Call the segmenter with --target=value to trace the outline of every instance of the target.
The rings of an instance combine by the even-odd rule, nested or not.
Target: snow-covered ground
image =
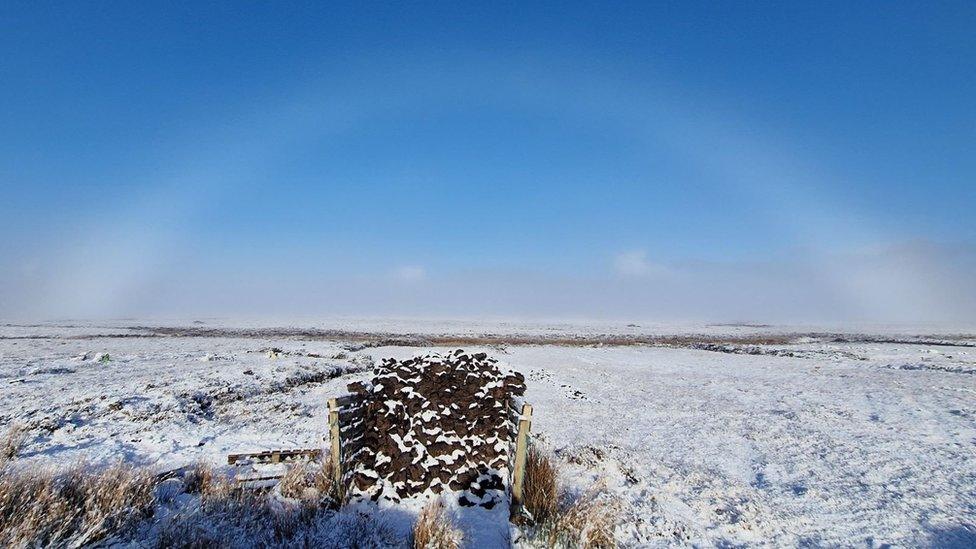
[[[888,327],[663,326],[601,323],[573,324],[346,320],[305,324],[306,328],[367,333],[548,336],[663,335],[702,336],[670,345],[512,345],[502,342],[466,350],[488,352],[526,375],[528,401],[535,405],[533,436],[561,456],[566,481],[582,489],[600,479],[627,504],[617,535],[623,546],[676,544],[715,545],[976,546],[976,338],[963,329]],[[259,324],[207,321],[203,323],[131,321],[108,323],[70,322],[0,327],[0,427],[19,422],[32,430],[19,460],[57,462],[124,460],[171,469],[202,458],[222,463],[231,452],[298,447],[321,447],[327,433],[326,400],[343,393],[346,383],[366,378],[371,361],[384,357],[406,357],[445,347],[364,346],[360,333],[352,343],[320,333],[254,330]],[[181,337],[144,328],[160,326],[243,328]],[[777,344],[757,344],[750,336],[787,335]],[[285,351],[273,360],[265,351],[273,346]]]

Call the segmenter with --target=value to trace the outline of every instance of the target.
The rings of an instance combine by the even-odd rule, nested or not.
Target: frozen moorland
[[[367,379],[375,361],[459,348],[492,355],[526,376],[526,400],[534,405],[533,439],[559,456],[565,482],[582,490],[599,483],[625,503],[615,535],[621,546],[699,545],[975,546],[976,540],[976,335],[971,331],[882,326],[815,328],[750,325],[698,326],[690,325],[463,323],[347,319],[285,327],[219,321],[10,324],[0,327],[0,430],[17,423],[28,430],[15,465],[129,462],[166,472],[204,459],[220,465],[229,453],[285,448],[320,448],[327,444],[327,399],[343,394],[347,383]],[[467,525],[470,541],[478,538],[477,525]]]

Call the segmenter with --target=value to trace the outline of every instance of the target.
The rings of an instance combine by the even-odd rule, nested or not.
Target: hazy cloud
[[[642,250],[633,250],[621,253],[614,257],[613,264],[614,269],[617,274],[626,277],[644,277],[656,274],[660,274],[665,270],[661,266],[651,263],[647,258],[646,252]]]
[[[403,282],[418,282],[426,279],[427,275],[426,271],[423,267],[414,265],[405,265],[397,268],[394,272],[394,278]]]
[[[227,316],[266,317],[354,315],[469,317],[475,316],[615,319],[661,321],[753,321],[789,323],[834,322],[948,322],[969,327],[976,317],[976,247],[950,246],[920,241],[824,255],[798,251],[792,255],[759,261],[689,261],[667,265],[667,276],[648,276],[658,269],[642,254],[621,254],[624,272],[641,276],[622,276],[620,270],[599,275],[577,275],[539,271],[493,271],[460,267],[437,273],[436,284],[418,283],[431,278],[424,267],[405,264],[381,276],[333,270],[342,258],[300,271],[283,272],[274,265],[230,264],[218,274],[208,265],[175,264],[133,286],[108,276],[73,280],[70,285],[80,290],[77,300],[52,302],[45,277],[63,280],[57,264],[40,263],[36,276],[27,276],[13,262],[0,269],[0,319],[126,316]],[[115,261],[96,272],[110,273]]]

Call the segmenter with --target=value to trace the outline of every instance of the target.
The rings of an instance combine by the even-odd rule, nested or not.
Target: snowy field
[[[976,337],[972,331],[883,326],[815,327],[575,324],[468,323],[344,320],[292,329],[262,329],[260,324],[205,320],[194,323],[134,321],[0,326],[0,427],[19,422],[31,430],[19,459],[25,462],[126,461],[170,470],[200,459],[225,462],[227,453],[278,448],[321,447],[327,434],[326,399],[342,394],[347,383],[367,378],[372,361],[458,347],[491,354],[527,376],[527,400],[535,406],[533,436],[560,456],[566,481],[583,488],[601,480],[627,504],[616,536],[622,546],[688,545],[859,546],[976,546]],[[269,347],[283,350],[277,359],[268,358]]]

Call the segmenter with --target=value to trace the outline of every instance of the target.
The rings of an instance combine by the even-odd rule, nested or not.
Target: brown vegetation
[[[273,490],[242,488],[238,482],[205,463],[198,464],[184,475],[183,490],[199,496],[199,506],[169,517],[152,536],[155,547],[166,548],[316,546],[333,547],[343,535],[365,537],[385,534],[380,526],[363,518],[341,516],[334,511],[338,506],[331,468],[328,463],[302,461],[292,465],[278,484],[280,493],[286,500],[276,497]]]
[[[279,483],[279,488],[282,496],[310,503],[338,502],[338,487],[334,482],[334,473],[331,461],[327,459],[318,463],[306,461],[300,461],[291,466]]]
[[[9,427],[7,432],[0,440],[0,467],[16,458],[26,440],[27,432],[25,428],[20,424],[15,423]]]
[[[638,345],[683,347],[697,343],[726,344],[779,345],[792,343],[801,337],[832,339],[836,334],[812,333],[795,334],[759,333],[738,335],[702,334],[675,335],[663,334],[601,334],[555,335],[488,334],[474,335],[440,334],[406,334],[328,329],[296,328],[267,328],[245,329],[198,327],[143,327],[131,327],[131,329],[146,330],[151,337],[218,337],[269,338],[293,338],[305,341],[336,341],[358,343],[358,349],[381,346],[434,347],[461,347],[507,345],[519,346],[524,345],[589,346],[597,345],[614,346],[629,346]]]
[[[553,457],[542,451],[535,445],[530,445],[527,452],[523,488],[523,504],[525,509],[530,515],[532,520],[537,523],[545,523],[554,519],[558,509],[559,490],[556,465]]]
[[[525,509],[528,513],[527,520],[521,520],[524,526],[529,526],[529,536],[550,547],[569,547],[585,549],[601,549],[615,546],[614,531],[619,515],[619,500],[602,491],[602,485],[597,485],[581,495],[573,496],[559,483],[559,468],[553,456],[532,445],[527,454],[523,496]]]
[[[95,542],[119,532],[152,515],[154,502],[153,493],[155,477],[143,470],[121,464],[98,471],[88,472],[80,465],[62,472],[39,468],[7,469],[0,472],[0,547],[79,546]]]
[[[332,496],[331,470],[312,463],[301,463],[288,473],[280,497],[274,489],[245,489],[233,478],[209,464],[199,463],[176,475],[167,474],[164,481],[149,469],[120,465],[102,469],[80,464],[65,471],[17,463],[0,468],[0,548],[73,547],[107,544],[136,545],[140,547],[181,548],[325,547],[330,548],[348,547],[350,542],[370,546],[382,546],[402,540],[402,532],[369,516],[339,510]],[[289,497],[299,495],[297,502]]]
[[[460,547],[464,535],[453,523],[450,517],[444,509],[440,500],[434,500],[426,505],[420,513],[413,529],[413,549],[456,549]]]
[[[585,549],[599,549],[615,547],[614,531],[619,515],[619,501],[595,489],[583,494],[564,507],[555,519],[550,521],[545,529],[548,544],[553,547],[577,547]]]

